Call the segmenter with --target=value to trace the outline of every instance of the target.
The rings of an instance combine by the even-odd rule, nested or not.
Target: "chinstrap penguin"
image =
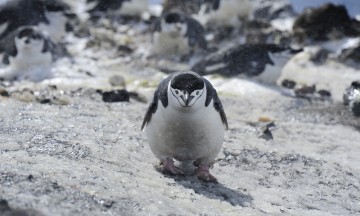
[[[346,89],[343,95],[343,99],[344,105],[348,105],[350,109],[354,115],[360,117],[360,81],[355,81],[351,83],[351,86]]]
[[[4,38],[9,34],[14,31],[18,28],[22,26],[26,26],[31,25],[37,26],[54,41],[56,42],[60,41],[65,34],[67,25],[67,16],[73,16],[70,10],[70,7],[61,0],[11,0],[0,6],[0,39]]]
[[[27,79],[37,81],[50,77],[50,66],[55,59],[53,52],[55,44],[43,34],[37,27],[31,26],[24,26],[10,34],[0,42],[4,48],[3,59],[3,63],[9,67],[0,72],[0,77],[7,79]]]
[[[193,72],[176,72],[161,81],[147,110],[141,129],[146,126],[146,130],[149,144],[151,149],[154,154],[160,161],[163,166],[163,172],[175,175],[184,174],[181,170],[174,165],[173,159],[180,161],[193,161],[196,167],[195,174],[200,180],[208,182],[217,182],[216,178],[210,174],[209,168],[217,156],[221,149],[224,137],[224,132],[228,128],[227,119],[221,102],[216,91],[208,80]]]
[[[178,12],[169,12],[171,13],[164,14],[157,20],[156,20],[154,25],[153,42],[152,53],[160,55],[186,55],[192,52],[204,52],[207,48],[207,43],[204,35],[205,32],[201,24],[192,18],[182,13]]]
[[[275,83],[280,76],[284,65],[296,54],[302,51],[301,49],[297,50],[273,44],[247,44],[243,45],[239,45],[233,48],[219,51],[211,54],[202,60],[193,65],[192,70],[202,75],[207,75],[217,73],[229,77],[243,75],[264,83]]]

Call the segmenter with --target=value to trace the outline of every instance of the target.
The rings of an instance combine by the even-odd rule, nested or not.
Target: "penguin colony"
[[[74,13],[74,8],[69,5],[70,1],[54,0],[10,0],[0,6],[0,55],[2,64],[0,70],[0,79],[15,82],[19,80],[27,80],[39,82],[53,77],[52,71],[53,63],[62,58],[75,59],[67,50],[66,36],[70,34],[80,37],[91,37],[91,32],[86,26],[104,26],[115,29],[125,23],[141,23],[145,25],[151,42],[150,48],[144,58],[159,61],[166,59],[174,63],[186,63],[189,67],[185,72],[170,68],[171,74],[160,82],[147,109],[141,129],[146,129],[147,136],[151,151],[160,161],[163,173],[174,175],[184,175],[183,171],[177,166],[175,162],[191,162],[195,167],[194,174],[199,180],[207,182],[217,182],[217,178],[212,175],[209,170],[221,150],[225,132],[228,128],[227,118],[220,97],[212,84],[203,75],[218,74],[225,77],[234,77],[250,79],[260,83],[275,85],[280,77],[282,69],[289,60],[302,51],[304,46],[310,43],[305,37],[313,31],[302,22],[312,22],[301,16],[294,24],[294,35],[284,37],[274,26],[278,18],[296,16],[290,4],[284,4],[280,7],[265,3],[255,4],[263,1],[237,0],[165,0],[162,5],[162,10],[151,10],[148,0],[85,0],[83,6],[86,19],[80,19],[79,14]],[[344,94],[344,104],[349,106],[354,115],[359,117],[359,83],[354,81]],[[349,23],[345,25],[347,29],[342,37],[359,34],[358,22],[344,15],[341,20]],[[316,40],[339,37],[340,32],[324,31],[318,33]],[[313,13],[320,17],[330,11],[338,10],[335,6],[330,4]],[[133,50],[127,47],[118,47],[126,55],[131,55]],[[356,62],[357,55],[350,53],[351,58]],[[348,54],[350,47],[345,47]]]

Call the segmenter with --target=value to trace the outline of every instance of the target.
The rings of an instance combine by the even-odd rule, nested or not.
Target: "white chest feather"
[[[215,159],[221,149],[224,136],[225,128],[220,117],[220,115],[214,108],[212,102],[210,103],[208,107],[204,107],[194,112],[181,112],[169,106],[165,109],[160,101],[156,112],[147,126],[147,132],[149,144],[152,151],[159,159],[163,159],[167,157],[172,157],[180,161],[195,160],[200,160],[211,163]]]
[[[167,55],[183,55],[189,53],[190,49],[189,43],[187,38],[179,33],[180,32],[156,32],[155,31],[153,44],[152,51],[154,54]]]
[[[47,65],[51,64],[52,60],[52,58],[51,53],[48,52],[42,53],[42,46],[30,46],[32,47],[28,47],[20,49],[19,48],[17,55],[14,57],[10,57],[9,59],[11,68],[22,69],[28,69],[34,67],[40,66]]]
[[[148,9],[148,0],[132,0],[130,1],[124,1],[120,9],[119,13],[122,15],[135,16],[139,16]]]

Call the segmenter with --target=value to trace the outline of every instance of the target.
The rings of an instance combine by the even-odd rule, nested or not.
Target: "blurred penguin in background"
[[[0,71],[0,78],[10,80],[19,79],[25,79],[33,81],[39,81],[51,77],[51,65],[55,60],[54,49],[55,45],[38,27],[30,26],[23,26],[14,31],[1,41],[2,47],[4,48],[3,55],[3,63],[8,66]]]
[[[0,40],[21,26],[26,26],[30,25],[34,26],[38,26],[40,30],[42,30],[44,34],[48,35],[54,42],[59,42],[66,33],[66,27],[68,16],[72,16],[75,14],[72,14],[69,6],[61,0],[12,0],[0,5]]]
[[[201,52],[207,50],[207,43],[204,36],[205,32],[201,24],[194,19],[181,12],[170,12],[165,14],[164,14],[155,22],[153,36],[153,42],[152,53],[159,55],[186,55],[193,52]]]

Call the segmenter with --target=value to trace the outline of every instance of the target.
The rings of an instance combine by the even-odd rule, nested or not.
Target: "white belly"
[[[130,0],[132,1],[127,1],[123,2],[122,6],[120,10],[120,14],[122,15],[137,16],[141,16],[142,14],[143,13],[148,10],[148,0]]]
[[[183,36],[179,34],[168,32],[156,32],[154,35],[154,39],[153,44],[152,51],[154,54],[167,55],[181,55],[188,54],[190,51],[190,47],[188,43],[188,39]]]
[[[27,51],[22,50],[24,51],[17,53],[19,54],[15,57],[10,57],[9,62],[10,60],[10,65],[12,68],[21,69],[28,69],[34,67],[48,65],[52,63],[52,57],[50,53],[49,52],[43,53],[39,50],[39,52]]]
[[[225,128],[221,120],[220,115],[213,107],[212,103],[207,107],[192,113],[183,113],[173,109],[169,106],[165,109],[159,101],[158,109],[147,126],[148,142],[153,153],[161,160],[170,157],[180,161],[199,160],[206,163],[212,162],[218,154],[222,146],[224,136]]]

